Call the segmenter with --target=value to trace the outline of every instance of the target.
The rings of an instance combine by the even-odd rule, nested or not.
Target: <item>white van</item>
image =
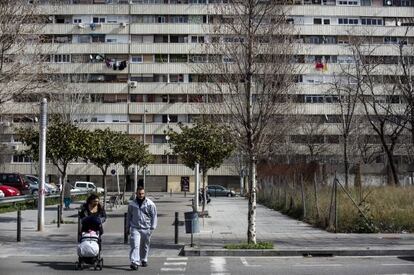
[[[92,192],[103,193],[104,191],[104,189],[100,187],[96,187],[95,183],[91,182],[81,181],[76,181],[73,187],[75,188],[73,189],[79,189],[81,193],[82,192]]]

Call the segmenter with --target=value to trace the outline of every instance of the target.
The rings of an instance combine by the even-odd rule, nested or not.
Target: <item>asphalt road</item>
[[[167,275],[190,274],[210,275],[251,274],[257,275],[262,274],[316,274],[320,275],[327,274],[368,274],[414,274],[414,258],[396,257],[332,257],[328,258],[278,257],[176,257],[150,257],[149,266],[135,271],[130,271],[128,259],[124,257],[104,257],[104,267],[102,271],[87,270],[75,271],[75,257],[57,256],[51,257],[6,257],[0,259],[0,273],[5,275],[12,274],[57,274],[92,273],[106,274],[138,272],[142,274],[154,274]]]

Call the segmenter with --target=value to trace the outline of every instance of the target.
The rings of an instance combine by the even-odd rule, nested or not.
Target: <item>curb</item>
[[[302,249],[296,250],[292,249],[280,250],[275,249],[257,250],[250,249],[248,250],[230,249],[232,250],[225,249],[193,248],[195,247],[184,246],[180,253],[181,256],[194,256],[192,257],[201,256],[240,256],[244,257],[285,256],[321,257],[346,256],[414,256],[414,250],[406,249],[344,249],[340,250],[330,249]]]

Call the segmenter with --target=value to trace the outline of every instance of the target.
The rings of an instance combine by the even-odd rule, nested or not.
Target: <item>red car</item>
[[[22,195],[21,194],[21,192],[16,188],[10,186],[4,185],[0,185],[0,190],[4,193],[5,197],[16,196]]]

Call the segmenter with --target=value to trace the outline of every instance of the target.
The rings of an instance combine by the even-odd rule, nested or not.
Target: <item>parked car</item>
[[[0,191],[2,191],[3,192],[5,197],[17,196],[21,195],[21,191],[16,188],[10,186],[4,185],[0,185]]]
[[[57,187],[49,183],[45,182],[45,190],[47,194],[54,194],[58,193],[58,191]],[[26,178],[36,185],[38,190],[38,187],[40,180],[38,177],[30,175],[25,175]],[[34,185],[33,187],[31,183],[31,187],[32,193],[33,195],[33,189],[36,189]]]
[[[6,197],[5,196],[4,192],[0,190],[0,198]]]
[[[38,183],[32,182],[30,182],[30,186],[31,194],[36,196],[38,195],[38,191],[39,187]],[[45,185],[45,195],[48,195],[56,193],[57,192],[53,192],[48,186],[49,185]]]
[[[76,181],[73,187],[76,189],[78,189],[82,192],[92,192],[103,193],[104,191],[104,189],[100,187],[96,187],[95,183],[91,182],[81,181]]]
[[[21,194],[30,194],[30,183],[28,179],[23,175],[18,173],[0,173],[0,182],[1,184],[13,187],[19,190]]]
[[[220,185],[208,185],[207,188],[207,193],[211,196],[215,196],[213,197],[219,196],[223,196],[232,197],[236,195],[234,191],[232,190],[230,190]]]

